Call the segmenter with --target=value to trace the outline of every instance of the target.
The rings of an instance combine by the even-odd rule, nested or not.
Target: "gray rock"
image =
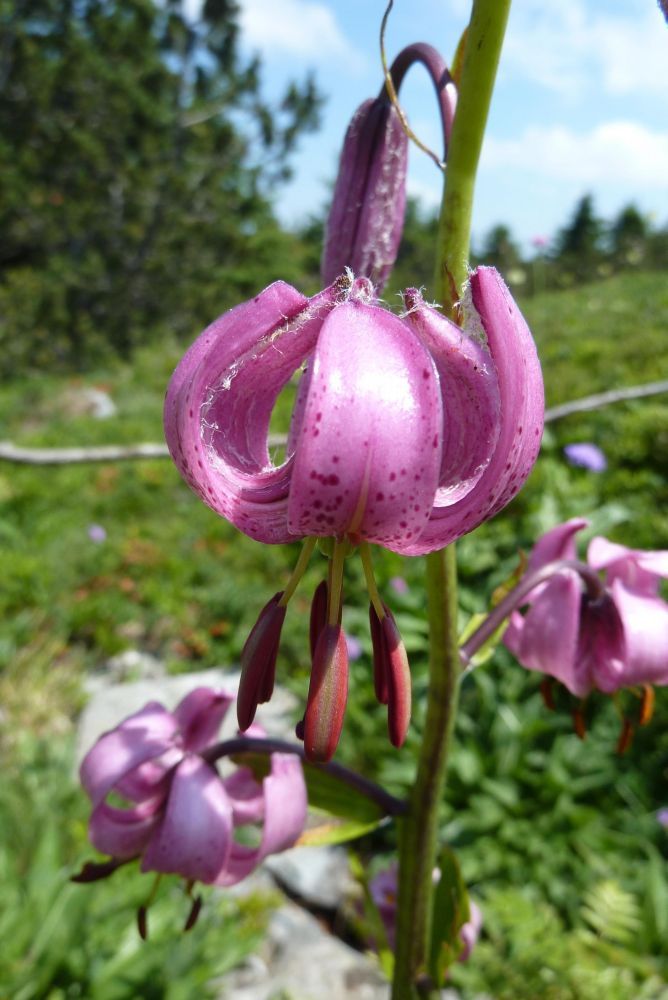
[[[228,1000],[272,1000],[279,997],[292,1000],[389,1000],[389,987],[374,958],[357,952],[324,930],[314,917],[293,904],[286,904],[272,913],[262,950],[225,977],[219,984],[221,998]]]
[[[354,892],[356,884],[351,874],[347,854],[344,848],[336,847],[325,848],[304,846],[291,849],[265,859],[265,865],[281,886],[311,905],[337,910],[344,899]]]
[[[116,683],[112,674],[96,675],[87,680],[86,688],[90,698],[77,724],[76,759],[78,763],[102,733],[114,727],[129,715],[139,710],[149,701],[157,701],[171,709],[190,691],[199,686],[224,687],[235,693],[239,683],[239,673],[221,669],[212,669],[200,672],[169,676],[156,670],[156,674],[133,682]],[[270,702],[259,707],[256,721],[264,727],[268,734],[279,738],[294,739],[294,727],[291,721],[296,703],[294,697],[283,689],[277,687]],[[236,713],[231,709],[221,728],[221,739],[232,738],[236,733]],[[152,657],[135,654],[143,659],[144,666]],[[130,656],[127,652],[121,656]]]

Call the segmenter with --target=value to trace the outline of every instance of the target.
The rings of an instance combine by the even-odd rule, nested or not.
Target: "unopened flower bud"
[[[355,113],[346,134],[331,208],[327,223],[321,267],[323,282],[327,286],[348,267],[356,274],[370,277],[377,290],[382,289],[395,261],[401,237],[405,209],[408,139],[396,109],[383,92],[379,98],[366,100]]]

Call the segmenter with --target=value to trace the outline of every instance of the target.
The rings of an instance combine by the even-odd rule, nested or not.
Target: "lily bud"
[[[331,759],[338,743],[343,723],[348,691],[348,655],[344,632],[340,625],[327,625],[320,633],[313,660],[304,725],[304,742],[306,756],[310,761],[325,762]]]
[[[241,656],[241,675],[237,703],[237,716],[240,730],[245,731],[250,726],[254,718],[258,705],[269,700],[273,692],[276,662],[282,628],[287,608],[278,604],[283,592],[279,592],[264,606],[244,646]]]
[[[356,111],[346,133],[330,212],[327,223],[321,266],[321,273],[324,284],[329,286],[347,267],[357,274],[369,277],[378,291],[384,286],[396,258],[401,237],[405,210],[408,139],[396,110],[384,92],[379,98],[366,100]]]
[[[309,633],[311,659],[313,660],[319,637],[327,622],[328,585],[323,579],[316,589],[313,595],[310,612]]]

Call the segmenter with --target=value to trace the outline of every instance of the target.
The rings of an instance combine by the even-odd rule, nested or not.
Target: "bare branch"
[[[167,445],[159,443],[147,443],[127,446],[121,445],[89,446],[64,448],[38,448],[20,447],[6,441],[0,443],[0,461],[34,465],[59,465],[162,458],[169,457]],[[668,379],[638,386],[617,389],[585,397],[547,409],[545,413],[545,422],[549,423],[573,414],[598,409],[619,402],[641,398],[668,392]],[[268,444],[273,448],[286,446],[287,434],[269,435]]]

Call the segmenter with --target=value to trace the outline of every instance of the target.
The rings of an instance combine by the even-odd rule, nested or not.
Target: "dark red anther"
[[[579,739],[584,740],[586,737],[586,724],[584,714],[581,708],[579,707],[572,712],[575,732]]]
[[[388,729],[390,740],[394,746],[399,747],[405,740],[410,721],[411,707],[411,678],[406,650],[392,613],[383,605],[385,614],[381,622],[374,608],[371,604],[369,614],[373,650],[374,684],[377,699],[380,703],[388,705]]]
[[[388,669],[387,660],[387,651],[383,636],[381,624],[372,602],[369,607],[369,619],[373,653],[373,675],[375,695],[380,704],[387,705],[389,696],[387,674]]]
[[[622,755],[630,748],[633,738],[634,733],[632,724],[628,718],[623,718],[622,725],[616,749],[617,754]]]
[[[121,859],[111,858],[104,862],[98,862],[86,861],[79,872],[71,877],[70,881],[77,883],[87,883],[100,880],[108,877],[120,867],[125,864],[134,859]]]
[[[639,719],[639,726],[645,726],[650,722],[653,716],[655,700],[655,693],[652,685],[644,685],[643,689]]]
[[[327,622],[328,587],[327,582],[323,580],[317,587],[313,595],[311,604],[309,630],[311,660],[313,660],[318,639]]]
[[[273,691],[275,675],[275,670],[282,626],[285,618],[286,608],[278,603],[283,594],[279,591],[263,608],[245,643],[241,656],[241,676],[237,701],[237,716],[240,730],[245,731],[253,721],[258,705],[269,700]]]
[[[187,932],[195,926],[201,910],[203,902],[201,895],[197,895],[194,899],[187,919],[183,928],[184,932]]]
[[[325,762],[331,759],[338,743],[343,723],[348,691],[348,655],[344,632],[341,625],[326,625],[320,634],[314,654],[304,724],[304,744],[307,759],[317,762]]]
[[[555,705],[552,679],[548,677],[544,677],[540,685],[540,692],[544,703],[547,709],[554,712],[556,707]]]
[[[302,742],[304,741],[304,737],[305,721],[303,717],[302,719],[298,721],[295,727],[295,737]]]
[[[411,677],[406,649],[393,616],[386,607],[385,616],[381,623],[386,663],[388,695],[388,730],[391,743],[396,747],[403,746],[410,722],[411,710]]]
[[[139,907],[137,914],[137,925],[139,934],[142,940],[146,941],[148,938],[147,908],[147,907],[143,905]]]

